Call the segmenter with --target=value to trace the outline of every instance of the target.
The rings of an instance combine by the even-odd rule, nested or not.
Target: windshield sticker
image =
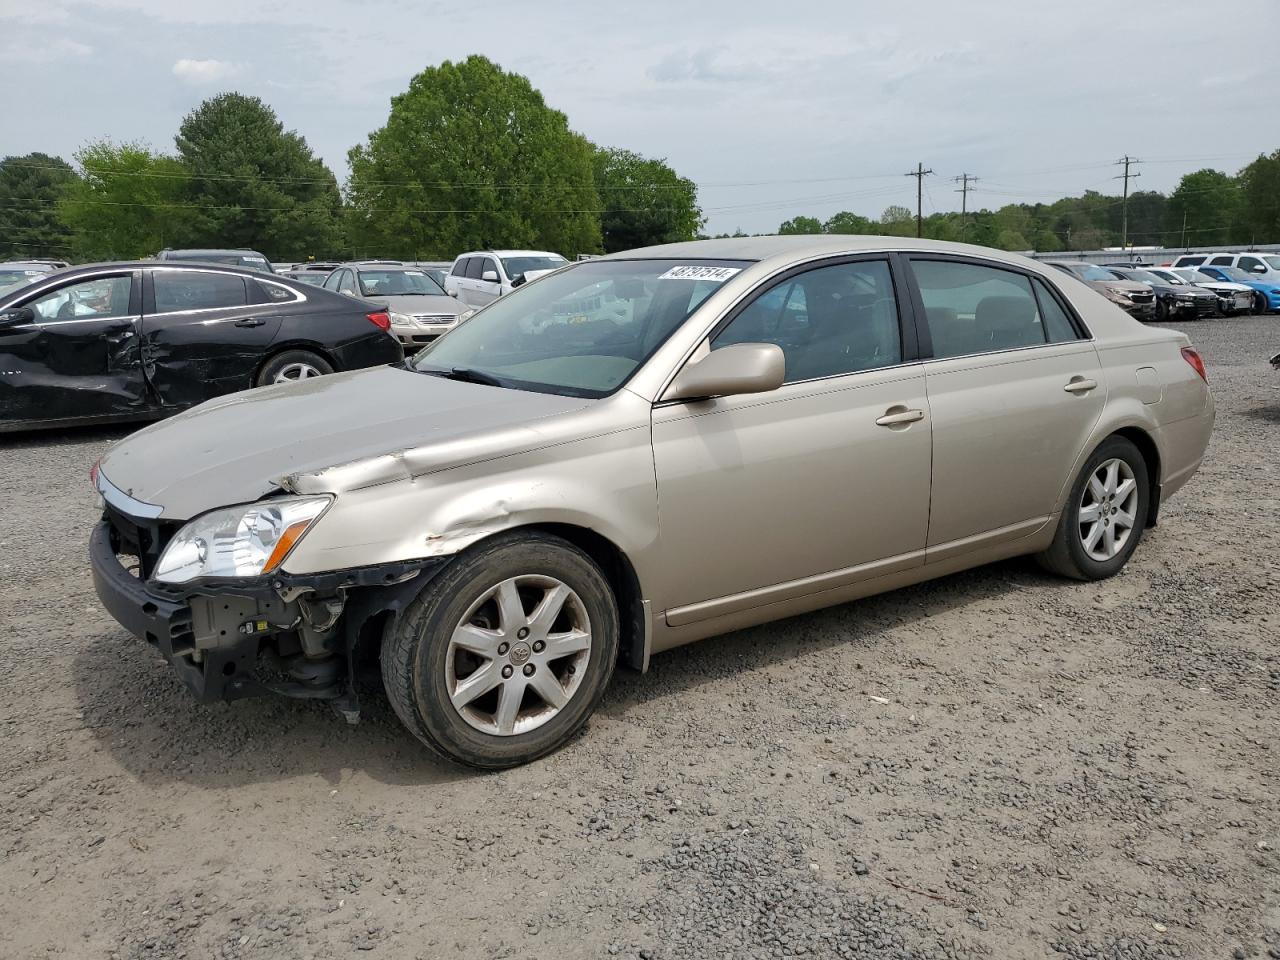
[[[719,283],[728,280],[741,271],[740,268],[699,266],[689,265],[673,267],[658,277],[657,280],[702,280]]]
[[[406,275],[411,276],[420,277],[424,276],[424,273],[420,271],[405,270]]]

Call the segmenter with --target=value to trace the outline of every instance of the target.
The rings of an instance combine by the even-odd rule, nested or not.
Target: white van
[[[446,292],[464,303],[476,308],[486,305],[526,282],[567,265],[568,261],[561,255],[545,251],[523,250],[492,250],[464,253],[456,258],[444,284]]]
[[[1272,283],[1280,283],[1280,254],[1254,251],[1255,252],[1200,254],[1189,254],[1178,257],[1174,262],[1173,267],[1229,266],[1237,267],[1249,274],[1254,279]]]

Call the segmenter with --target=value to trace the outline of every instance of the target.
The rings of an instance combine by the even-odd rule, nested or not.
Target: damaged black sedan
[[[0,432],[98,423],[160,419],[215,397],[253,387],[386,364],[403,358],[384,307],[281,278],[228,266],[171,262],[128,262],[79,267],[0,294]]]

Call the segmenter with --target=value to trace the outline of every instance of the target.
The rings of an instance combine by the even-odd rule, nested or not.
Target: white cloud
[[[15,39],[0,47],[0,61],[22,63],[40,64],[85,57],[93,53],[93,47],[67,38],[56,37],[35,42],[21,42]]]
[[[193,86],[203,86],[220,83],[241,73],[243,69],[242,64],[214,59],[192,59],[184,58],[176,61],[172,68],[173,75],[182,81]]]

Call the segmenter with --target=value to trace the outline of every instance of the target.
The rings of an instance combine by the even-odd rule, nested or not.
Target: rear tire
[[[1268,311],[1268,302],[1267,297],[1260,291],[1255,293],[1254,298],[1253,308],[1252,312],[1256,315],[1265,315]]]
[[[279,383],[294,382],[334,373],[334,367],[318,354],[308,350],[297,349],[284,351],[272,357],[264,364],[255,381],[256,387]]]
[[[1124,566],[1140,541],[1149,511],[1149,472],[1143,456],[1132,442],[1120,436],[1111,436],[1089,456],[1072,486],[1053,541],[1048,549],[1036,558],[1043,568],[1062,576],[1080,580],[1101,580],[1114,575]],[[1108,475],[1115,478],[1108,484]]]
[[[461,554],[426,586],[383,639],[381,665],[384,687],[395,712],[410,731],[437,756],[480,769],[501,769],[531,762],[560,747],[583,727],[604,693],[618,658],[620,635],[616,600],[601,570],[586,554],[562,539],[538,531],[517,531],[499,536]]]

